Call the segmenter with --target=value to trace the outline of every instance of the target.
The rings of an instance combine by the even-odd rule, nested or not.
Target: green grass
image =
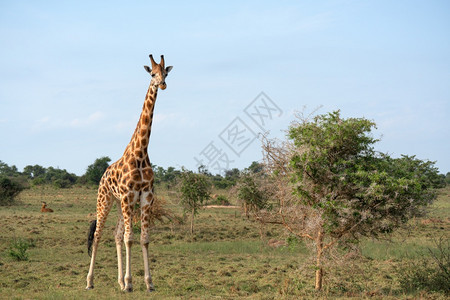
[[[156,290],[150,297],[176,299],[181,298],[235,298],[272,299],[283,297],[289,299],[323,297],[337,298],[358,297],[396,298],[419,297],[445,298],[441,293],[427,294],[420,291],[412,294],[401,289],[398,268],[426,254],[428,248],[434,248],[432,238],[443,236],[449,237],[450,189],[446,188],[430,210],[430,215],[425,218],[412,220],[410,230],[401,230],[394,234],[392,241],[363,240],[361,247],[362,255],[343,263],[337,263],[330,268],[325,276],[324,290],[320,293],[314,292],[314,278],[310,252],[301,242],[290,247],[271,248],[266,243],[271,239],[285,239],[281,228],[271,227],[261,229],[258,223],[248,221],[237,209],[212,209],[202,210],[196,220],[194,237],[190,237],[188,224],[158,224],[151,231],[150,257],[152,274]],[[139,299],[147,296],[144,283],[141,250],[137,241],[132,248],[132,270],[134,291],[131,295],[120,292],[117,282],[117,262],[113,232],[117,216],[115,207],[111,211],[100,246],[95,271],[95,290],[84,291],[89,263],[86,246],[87,230],[96,206],[96,189],[81,187],[59,190],[47,187],[37,187],[22,192],[16,205],[0,208],[0,299]],[[14,240],[31,241],[33,246],[26,250],[28,261],[17,261],[8,254]],[[176,205],[177,197],[172,191],[160,190],[159,196],[165,199],[168,205],[177,215],[182,216],[182,210]],[[40,213],[40,205],[43,200],[56,212],[49,214]],[[140,236],[135,233],[135,241]]]

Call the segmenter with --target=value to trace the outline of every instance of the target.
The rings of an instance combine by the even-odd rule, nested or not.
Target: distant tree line
[[[52,167],[44,167],[40,165],[27,165],[21,173],[15,165],[8,165],[0,160],[0,196],[4,200],[0,200],[3,204],[11,202],[14,197],[22,190],[31,186],[49,185],[58,188],[69,188],[75,185],[93,186],[98,185],[111,160],[109,157],[105,156],[97,159],[87,167],[85,174],[78,176],[63,169]],[[218,189],[226,189],[235,185],[243,173],[248,172],[260,172],[263,168],[261,163],[253,162],[249,167],[242,171],[236,168],[226,171],[223,175],[219,174],[212,175],[204,165],[198,167],[198,174],[202,174],[212,186]],[[174,167],[170,166],[167,169],[161,166],[153,165],[155,180],[155,184],[163,186],[169,189],[175,188],[177,183],[182,179],[183,171]]]
[[[201,174],[205,176],[211,184],[213,186],[218,189],[226,189],[236,185],[236,184],[243,174],[248,172],[255,173],[261,172],[263,170],[263,166],[260,162],[253,161],[249,167],[242,170],[235,168],[225,171],[224,174],[217,174],[213,175],[204,165],[200,165],[197,170],[197,174]],[[169,167],[165,170],[162,166],[152,165],[154,173],[155,179],[155,184],[161,184],[168,188],[173,188],[180,180],[186,170],[178,170],[173,167]]]

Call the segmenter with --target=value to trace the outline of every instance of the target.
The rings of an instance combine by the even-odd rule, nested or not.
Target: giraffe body
[[[107,168],[99,184],[97,200],[97,221],[91,225],[90,235],[88,239],[88,251],[91,255],[91,262],[87,279],[87,289],[93,289],[93,273],[98,244],[108,215],[115,201],[117,203],[118,215],[118,222],[114,233],[118,260],[118,282],[123,291],[132,291],[131,261],[131,247],[133,242],[132,221],[134,205],[139,201],[141,220],[141,231],[140,242],[143,254],[146,289],[150,292],[154,289],[149,269],[148,258],[148,250],[149,238],[148,234],[150,209],[153,203],[154,197],[153,184],[154,180],[153,173],[147,151],[151,130],[154,109],[158,88],[166,89],[165,78],[172,67],[164,68],[164,59],[162,55],[160,64],[156,63],[150,54],[152,66],[151,70],[148,66],[143,66],[152,76],[145,100],[140,118],[133,135],[121,158]],[[126,251],[126,265],[125,274],[123,274],[122,246],[124,241]]]

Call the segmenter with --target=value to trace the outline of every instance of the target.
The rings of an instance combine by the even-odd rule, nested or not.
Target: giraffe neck
[[[126,148],[125,153],[131,150],[132,152],[139,153],[139,156],[143,155],[145,157],[147,153],[153,118],[154,107],[157,95],[158,87],[151,84],[148,89],[140,118],[138,122],[135,130],[130,142]]]

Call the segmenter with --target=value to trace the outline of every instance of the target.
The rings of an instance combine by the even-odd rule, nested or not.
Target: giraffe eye
[[[151,74],[152,77],[155,77],[156,74]]]

